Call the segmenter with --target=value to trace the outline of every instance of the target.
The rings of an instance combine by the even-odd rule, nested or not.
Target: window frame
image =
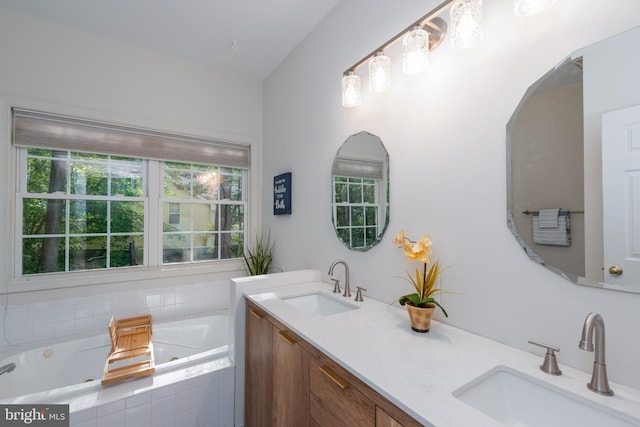
[[[142,158],[141,164],[142,194],[137,196],[91,195],[73,194],[68,187],[71,185],[70,177],[72,173],[72,163],[93,163],[80,160],[74,160],[70,154],[75,152],[67,150],[66,160],[68,164],[65,193],[61,194],[57,193],[28,193],[28,148],[18,148],[17,153],[18,170],[20,171],[17,177],[15,196],[16,223],[15,232],[16,245],[15,250],[14,269],[16,277],[30,277],[53,274],[73,273],[83,271],[103,271],[121,269],[128,267],[110,267],[80,270],[69,270],[70,257],[68,253],[70,242],[65,242],[65,270],[56,272],[31,274],[25,275],[23,271],[23,247],[22,243],[25,238],[23,231],[23,208],[25,199],[55,199],[72,202],[77,201],[133,202],[142,202],[144,209],[143,232],[129,233],[119,233],[108,230],[103,233],[75,233],[66,230],[56,235],[67,239],[82,237],[97,237],[90,235],[95,234],[103,235],[106,239],[106,245],[107,261],[110,257],[110,238],[120,235],[142,235],[145,243],[143,253],[142,265],[127,266],[133,268],[148,266],[146,241],[149,234],[145,226],[148,222],[150,204],[147,190],[149,178],[147,171],[147,162]],[[70,211],[65,209],[65,225],[69,228]],[[42,234],[43,238],[57,236]],[[109,167],[113,159],[108,159],[107,163]],[[111,176],[109,177],[108,189],[111,183]]]
[[[215,200],[211,199],[206,199],[198,200],[192,195],[188,198],[167,197],[162,189],[159,195],[158,202],[158,209],[160,218],[164,218],[163,204],[168,203],[168,204],[191,205],[190,208],[192,214],[194,206],[198,204],[207,205],[216,205],[216,216],[218,221],[220,218],[220,207],[229,206],[243,206],[243,221],[244,225],[243,234],[243,242],[247,243],[248,205],[248,198],[244,196],[242,200],[235,200],[223,199],[218,195]],[[185,264],[192,264],[208,262],[220,262],[228,258],[219,258],[215,260],[208,261],[204,260],[194,260],[171,263],[164,263],[164,247],[160,249],[159,258],[159,264],[167,266]],[[243,195],[248,195],[248,178],[249,170],[242,168],[228,168],[224,166],[214,165],[209,165],[219,169],[241,169],[242,185],[241,192]],[[223,234],[232,234],[232,230],[216,230],[211,232],[218,237],[216,249],[220,257],[220,239]],[[197,234],[201,234],[204,232],[191,229],[189,233],[191,249],[195,249],[193,240]],[[159,183],[164,184],[164,173],[166,169],[160,164],[160,176]],[[165,229],[160,230],[161,240],[166,234]],[[190,214],[191,222],[191,227],[193,227],[193,215]],[[175,235],[183,234],[187,235],[187,232],[179,232]],[[160,225],[163,226],[162,220]]]
[[[46,193],[29,193],[27,188],[28,154],[28,148],[18,147],[17,151],[18,171],[16,191],[15,195],[16,205],[15,250],[14,269],[16,279],[95,272],[103,272],[130,269],[157,268],[166,268],[182,265],[205,264],[215,264],[226,260],[240,259],[239,257],[207,260],[190,260],[168,263],[164,262],[163,253],[165,249],[162,242],[164,234],[163,225],[164,220],[163,203],[191,205],[195,203],[217,205],[217,216],[220,207],[235,205],[243,206],[243,241],[246,241],[248,198],[244,196],[242,200],[233,201],[222,199],[197,201],[193,199],[165,198],[163,189],[164,181],[164,161],[142,159],[142,196],[133,197],[104,195],[104,196],[70,194],[68,187],[64,194]],[[28,199],[43,199],[41,198],[66,200],[131,201],[144,203],[144,230],[142,234],[144,242],[143,261],[141,265],[101,268],[81,270],[69,270],[69,255],[65,254],[66,270],[47,273],[23,274],[23,247],[22,243],[24,238],[23,229],[23,200]],[[158,245],[150,245],[154,231],[150,225],[150,218],[157,219],[160,228],[154,230],[158,236]],[[241,170],[242,182],[242,195],[246,194],[247,189],[248,169],[236,168]],[[67,239],[75,237],[74,233],[65,231],[59,235]],[[183,232],[192,241],[197,233],[192,230]],[[225,230],[219,230],[214,233],[218,236],[225,234]],[[67,159],[72,161],[70,154],[76,151],[67,151]],[[113,234],[106,232],[107,240]],[[70,184],[67,177],[67,185]],[[215,249],[220,250],[218,245]],[[217,167],[217,165],[206,165]]]
[[[145,266],[125,269],[91,270],[23,276],[16,276],[15,264],[17,259],[17,248],[21,243],[16,237],[17,214],[16,193],[22,165],[18,160],[18,149],[12,142],[12,122],[14,109],[42,109],[54,114],[85,117],[89,120],[104,121],[111,123],[126,123],[130,126],[141,129],[159,129],[163,132],[182,135],[196,135],[203,140],[220,141],[245,146],[248,152],[248,163],[246,180],[245,245],[252,243],[254,231],[259,227],[260,198],[258,193],[260,169],[259,160],[262,154],[256,137],[221,134],[201,128],[195,130],[189,127],[173,125],[164,121],[142,120],[138,117],[108,114],[103,117],[90,117],[94,112],[45,103],[35,103],[18,98],[0,101],[0,109],[4,111],[0,116],[0,130],[5,136],[7,142],[2,150],[5,154],[0,161],[6,174],[5,184],[0,186],[0,194],[5,194],[0,202],[5,208],[0,216],[5,226],[6,241],[0,250],[4,255],[0,265],[4,265],[5,277],[4,285],[0,285],[0,291],[16,295],[32,291],[88,287],[96,285],[112,286],[108,289],[120,289],[143,288],[160,284],[183,283],[206,277],[206,281],[225,280],[245,273],[242,258],[235,258],[195,264],[177,264]],[[161,245],[161,233],[150,233],[144,245]],[[149,218],[147,227],[151,230],[162,230],[162,218]],[[149,179],[147,191],[159,194],[161,183]],[[158,174],[158,162],[149,162],[147,174]]]

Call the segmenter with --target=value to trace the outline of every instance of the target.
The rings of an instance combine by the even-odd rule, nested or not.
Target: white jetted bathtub
[[[40,404],[69,403],[72,416],[74,412],[82,411],[108,404],[110,408],[120,407],[116,402],[122,399],[123,412],[125,408],[125,400],[135,396],[139,402],[141,393],[149,393],[149,409],[154,395],[158,395],[161,387],[163,398],[177,393],[177,387],[171,385],[184,382],[180,389],[197,388],[211,380],[218,388],[221,381],[225,382],[224,392],[228,393],[231,386],[230,399],[221,392],[212,397],[226,402],[200,402],[207,406],[228,406],[227,398],[233,403],[233,367],[228,357],[229,339],[229,325],[228,312],[202,317],[163,323],[154,323],[152,339],[154,347],[156,370],[152,375],[104,387],[100,383],[110,344],[107,328],[104,333],[75,340],[50,344],[34,348],[15,347],[6,349],[0,358],[0,368],[15,363],[15,369],[0,375],[0,403],[27,403]],[[220,417],[228,412],[222,407],[208,415],[215,416],[222,424],[227,424]],[[191,415],[198,416],[198,424],[204,423],[205,407]],[[100,410],[94,416],[100,417]]]

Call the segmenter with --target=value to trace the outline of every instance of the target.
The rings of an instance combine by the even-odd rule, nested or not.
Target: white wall
[[[264,83],[264,182],[270,183],[276,174],[291,170],[293,182],[292,216],[272,216],[272,192],[267,183],[264,193],[263,221],[276,238],[276,261],[283,269],[316,268],[325,273],[333,259],[342,258],[350,263],[352,283],[368,287],[367,296],[390,302],[406,291],[402,279],[406,261],[390,242],[399,229],[408,229],[412,237],[431,232],[440,260],[447,266],[442,285],[461,294],[446,297],[443,301],[450,315],[448,323],[541,355],[526,342],[532,337],[561,347],[559,362],[590,372],[594,355],[576,348],[584,319],[591,310],[603,314],[607,330],[607,361],[610,379],[640,388],[640,343],[634,329],[640,321],[640,295],[576,286],[529,260],[506,227],[505,126],[527,87],[574,50],[640,24],[640,2],[629,0],[602,2],[563,0],[543,15],[524,19],[513,16],[511,1],[485,0],[485,39],[481,47],[468,51],[454,51],[445,44],[434,53],[428,77],[403,77],[398,67],[400,56],[397,46],[389,51],[394,67],[393,93],[378,98],[364,91],[362,107],[344,110],[340,100],[340,78],[345,69],[441,1],[387,3],[362,0],[344,0]],[[364,129],[381,137],[390,155],[391,199],[390,225],[382,243],[365,253],[349,251],[335,238],[330,217],[330,173],[334,153],[347,137]],[[362,69],[363,84],[368,82]]]
[[[4,97],[16,97],[59,105],[60,108],[84,111],[87,115],[121,119],[129,123],[151,123],[161,125],[165,128],[188,128],[193,131],[256,138],[262,133],[261,109],[262,97],[260,81],[222,72],[152,51],[101,37],[68,27],[2,8],[0,12],[0,53],[2,60],[2,72],[0,76],[0,94]]]
[[[11,105],[147,128],[247,143],[252,145],[252,164],[256,173],[252,176],[253,203],[258,203],[260,166],[259,155],[262,130],[262,81],[224,72],[145,49],[94,35],[0,7],[0,215],[0,304],[32,303],[67,297],[75,292],[40,292],[24,301],[15,295],[8,297],[1,295],[8,289],[10,253],[12,246],[11,213],[13,209],[12,182],[14,178],[14,165],[9,122]],[[85,289],[74,293],[83,296],[130,288],[166,286],[198,283],[226,279],[242,274],[240,262],[226,267],[224,274],[212,274],[213,270],[197,268],[179,275],[159,271],[152,276],[138,273],[120,280],[124,283],[98,287],[92,291]],[[251,212],[253,225],[257,222],[258,212]]]

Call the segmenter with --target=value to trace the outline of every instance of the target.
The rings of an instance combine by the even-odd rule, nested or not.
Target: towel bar
[[[538,210],[525,210],[521,213],[528,215],[533,214],[539,212]],[[568,210],[569,213],[584,213],[584,210]]]

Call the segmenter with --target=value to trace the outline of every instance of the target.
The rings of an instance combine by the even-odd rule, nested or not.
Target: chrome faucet
[[[0,368],[0,375],[11,372],[16,368],[16,364],[14,363],[10,363],[1,367]]]
[[[345,297],[351,297],[350,287],[349,276],[349,268],[345,260],[335,260],[331,265],[328,274],[333,276],[333,272],[334,268],[337,264],[341,264],[344,266],[345,272],[345,287],[343,295]]]
[[[595,359],[593,367],[592,380],[586,385],[590,390],[603,395],[612,396],[614,393],[609,386],[606,370],[605,357],[605,330],[603,318],[600,314],[592,312],[588,314],[584,322],[579,347],[581,349],[592,352],[594,351],[593,338],[595,328]]]

